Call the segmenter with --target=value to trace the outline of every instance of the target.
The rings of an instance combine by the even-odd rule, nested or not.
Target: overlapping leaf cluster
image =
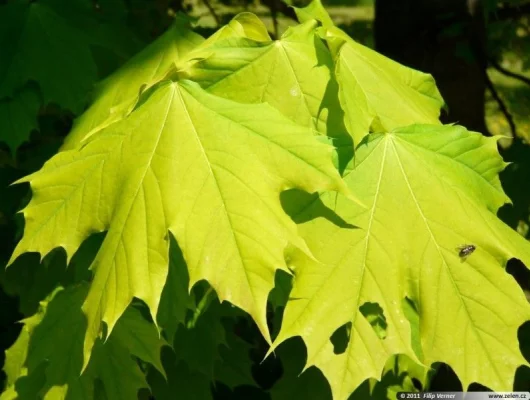
[[[526,363],[518,347],[517,330],[530,316],[530,310],[521,290],[503,268],[512,256],[530,265],[530,245],[496,218],[497,209],[507,201],[497,175],[505,166],[492,140],[458,126],[443,126],[437,121],[442,100],[431,77],[400,65],[362,46],[335,27],[319,3],[315,2],[298,13],[301,23],[273,42],[258,18],[245,12],[205,41],[178,21],[167,33],[99,85],[96,100],[75,125],[61,152],[47,162],[41,170],[19,181],[30,183],[33,198],[23,211],[26,227],[10,263],[19,264],[24,253],[35,252],[45,256],[58,246],[65,251],[70,267],[82,271],[47,297],[38,313],[24,321],[23,333],[7,355],[8,386],[2,398],[110,398],[133,399],[139,389],[151,390],[156,398],[211,398],[210,383],[221,382],[230,388],[253,383],[249,346],[236,326],[242,310],[249,315],[276,355],[286,361],[284,376],[270,391],[272,398],[349,398],[365,380],[379,379],[389,371],[389,360],[427,385],[427,368],[439,360],[452,366],[465,387],[476,381],[496,390],[511,390],[516,367]],[[93,261],[76,264],[74,255],[90,234],[106,232],[100,247],[91,251]],[[304,364],[303,351],[283,341],[300,335],[308,352],[305,368],[316,366],[330,385],[308,376],[319,373],[314,368],[298,377]],[[266,302],[277,306],[287,296],[281,327],[271,334]],[[278,271],[291,276],[291,290],[275,286]],[[458,245],[473,244],[477,250],[465,260],[459,256]],[[409,377],[400,387],[414,388]],[[397,389],[389,384],[388,396]]]
[[[40,108],[52,103],[75,114],[80,114],[87,102],[95,83],[104,73],[97,61],[97,51],[103,51],[109,54],[109,58],[127,59],[140,42],[126,26],[122,17],[112,12],[110,4],[104,3],[103,10],[95,8],[95,3],[84,0],[74,0],[66,3],[59,0],[43,0],[37,1],[19,0],[0,5],[0,46],[2,50],[2,56],[0,60],[0,140],[8,145],[13,154],[24,141],[29,138],[31,130],[38,129],[38,112]]]

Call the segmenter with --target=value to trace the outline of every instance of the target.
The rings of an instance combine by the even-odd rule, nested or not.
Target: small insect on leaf
[[[465,244],[458,247],[459,253],[458,253],[461,258],[464,259],[474,252],[476,248],[474,245],[469,244]]]

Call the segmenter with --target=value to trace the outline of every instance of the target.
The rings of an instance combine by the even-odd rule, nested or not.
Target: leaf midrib
[[[194,124],[185,101],[180,90],[180,86],[177,88],[173,87],[173,96],[178,92],[178,97],[188,120],[189,124],[193,129],[194,137],[200,149],[202,156],[206,162],[209,172],[212,177],[219,196],[222,200],[222,208],[231,228],[230,231],[232,238],[239,255],[240,261],[240,266],[243,271],[248,284],[248,287],[252,295],[250,299],[254,309],[255,305],[255,295],[249,276],[242,260],[244,259],[238,239],[236,237],[231,218],[226,207],[216,174],[214,172],[209,159],[205,151],[199,135]]]
[[[413,191],[396,147],[394,141],[392,142],[397,161],[412,198],[425,225],[433,243],[434,243],[451,282],[456,293],[460,293],[450,269],[444,257],[432,231],[420,205]],[[476,337],[485,351],[484,351],[498,378],[502,383],[502,377],[497,368],[488,351],[486,346],[485,346],[481,337],[476,331],[476,329],[480,329],[474,325],[472,318],[470,316],[469,311],[464,301],[460,295],[456,296],[460,301],[461,307],[464,308],[469,321],[466,326],[472,326],[475,337]],[[432,341],[435,339],[434,334],[431,338],[431,349],[432,347]],[[421,284],[421,278],[418,283]]]

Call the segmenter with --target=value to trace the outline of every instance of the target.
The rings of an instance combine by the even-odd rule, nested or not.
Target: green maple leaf
[[[211,387],[212,383],[209,377],[196,371],[191,370],[184,362],[177,360],[174,353],[167,348],[163,348],[162,359],[164,368],[167,373],[167,379],[155,369],[149,369],[147,376],[148,383],[151,388],[154,398],[158,400],[174,400],[176,397],[180,399],[207,400],[212,400]]]
[[[26,361],[28,354],[28,349],[31,336],[37,325],[42,321],[47,303],[45,300],[41,305],[39,311],[33,316],[20,321],[23,325],[20,333],[15,342],[10,348],[5,351],[5,362],[3,368],[6,378],[5,388],[0,397],[1,400],[22,399],[31,399],[36,397],[45,380],[42,368],[37,371],[32,371],[32,376],[28,378],[28,368]],[[16,386],[18,379],[23,379],[23,385]]]
[[[444,103],[432,76],[404,66],[356,42],[340,29],[334,26],[333,22],[319,0],[313,0],[306,8],[295,8],[298,19],[302,22],[317,20],[324,26],[318,30],[321,36],[326,39],[333,55],[335,64],[335,73],[339,86],[339,99],[345,114],[344,122],[356,145],[360,142],[369,131],[383,132],[414,123],[438,123],[439,112]]]
[[[219,304],[212,290],[208,288],[199,302],[194,314],[187,322],[179,327],[174,338],[174,348],[176,356],[176,360],[185,363],[191,371],[198,372],[212,381],[218,381],[232,388],[241,385],[256,385],[253,379],[251,370],[252,364],[250,353],[251,346],[235,333],[237,318],[249,317],[228,303]]]
[[[140,91],[151,86],[160,81],[174,64],[191,50],[200,44],[204,39],[190,30],[186,21],[178,17],[174,24],[162,35],[152,43],[132,58],[114,73],[96,86],[93,104],[76,120],[72,130],[65,140],[62,149],[67,150],[75,148],[82,139],[113,123],[122,119],[133,109],[140,95]]]
[[[9,147],[13,155],[21,144],[29,139],[31,131],[38,128],[37,117],[37,113],[41,105],[41,99],[38,91],[31,87],[27,86],[15,94],[13,98],[5,98],[0,101],[0,140],[6,143]]]
[[[335,27],[329,27],[324,33],[335,59],[335,72],[339,87],[339,99],[345,114],[345,124],[357,145],[369,131],[384,132],[403,126],[416,123],[439,123],[439,117],[440,109],[444,103],[432,76],[404,66],[356,42],[341,30]]]
[[[282,378],[270,389],[271,399],[276,400],[304,399],[305,400],[327,400],[331,399],[331,392],[328,384],[320,371],[314,367],[304,370],[304,360],[307,355],[302,341],[297,338],[286,341],[275,352],[275,357],[279,357],[281,361],[283,373]]]
[[[426,386],[427,376],[429,369],[412,361],[407,357],[400,355],[396,355],[389,359],[384,369],[380,380],[371,379],[362,383],[349,398],[349,400],[363,400],[369,398],[375,400],[399,400],[400,398],[397,394],[400,392],[419,392],[418,388],[415,386],[414,381],[421,384],[422,390],[428,390]]]
[[[216,361],[214,374],[215,380],[223,383],[232,389],[239,385],[256,386],[252,373],[252,361],[250,354],[252,346],[236,334],[236,321],[234,317],[223,320],[225,335],[225,342],[219,346],[219,359]]]
[[[91,55],[89,38],[71,24],[55,11],[53,2],[44,0],[37,2],[22,1],[10,3],[0,7],[0,36],[3,40],[0,46],[4,51],[0,63],[0,99],[14,96],[16,91],[21,88],[29,81],[33,80],[38,82],[45,103],[54,102],[75,112],[80,111],[86,94],[91,88],[97,77],[96,66]]]
[[[176,237],[189,270],[191,286],[203,278],[212,285],[221,300],[227,300],[251,314],[264,336],[269,337],[266,320],[266,299],[274,283],[274,274],[277,269],[285,269],[284,250],[290,243],[307,252],[306,244],[298,235],[296,226],[283,210],[279,200],[279,193],[294,186],[310,192],[321,190],[347,191],[331,161],[332,147],[317,141],[310,130],[295,124],[268,105],[243,105],[205,93],[197,84],[185,81],[164,83],[145,95],[137,109],[125,119],[93,135],[78,148],[60,153],[47,162],[41,170],[21,180],[31,184],[33,198],[23,212],[26,221],[25,232],[10,261],[26,251],[46,254],[57,246],[64,247],[69,259],[85,238],[93,232],[109,230],[92,266],[94,278],[83,308],[89,321],[84,354],[86,363],[104,320],[110,333],[117,320],[134,297],[144,300],[155,319],[168,268],[168,230]]]
[[[83,356],[83,344],[86,322],[81,310],[81,306],[88,292],[88,284],[82,284],[64,290],[60,288],[43,301],[38,313],[23,321],[24,327],[21,334],[13,346],[6,351],[7,360],[4,368],[8,376],[9,393],[21,398],[41,396],[45,399],[74,399],[94,397],[94,383],[96,379],[101,380],[108,399],[133,399],[140,388],[148,388],[145,378],[137,364],[130,356],[135,356],[149,363],[164,374],[160,358],[161,347],[166,344],[159,337],[155,326],[145,320],[137,310],[130,308],[125,312],[106,343],[99,341],[95,345],[93,355],[86,371],[81,375]],[[43,367],[46,380],[35,384]]]
[[[319,263],[302,255],[294,255],[291,263],[294,269],[293,290],[285,311],[282,327],[275,345],[297,334],[303,337],[308,349],[307,366],[316,365],[330,382],[335,399],[345,399],[367,378],[379,378],[389,355],[402,354],[427,366],[439,361],[448,364],[455,370],[465,389],[471,382],[478,382],[498,391],[510,391],[516,368],[526,362],[518,349],[517,330],[530,316],[530,309],[522,291],[503,267],[514,256],[530,266],[530,245],[496,217],[497,209],[508,200],[500,185],[498,174],[505,166],[496,149],[496,141],[456,126],[419,126],[397,129],[391,133],[370,135],[357,149],[355,167],[346,173],[345,180],[352,191],[359,194],[369,209],[361,209],[338,196],[324,194],[310,202],[291,197],[291,208],[297,201],[301,204],[293,218],[300,222],[300,231]],[[411,347],[411,330],[402,306],[404,298],[410,298],[418,311],[421,348],[417,357]],[[379,304],[386,322],[385,337],[381,337],[361,312],[360,307],[369,302]],[[336,355],[330,337],[337,328],[348,323],[352,324],[345,352]],[[476,245],[476,250],[466,259],[460,257],[459,245]],[[329,217],[332,209],[339,215],[334,219]]]
[[[46,299],[57,287],[60,280],[64,278],[65,272],[64,263],[64,259],[59,251],[54,251],[47,256],[42,262],[34,255],[28,255],[17,260],[15,268],[6,270],[6,278],[5,282],[9,287],[13,294],[19,298],[19,311],[26,316],[32,316],[39,308],[40,302]]]
[[[174,340],[174,347],[178,362],[180,360],[184,361],[191,371],[196,371],[210,378],[213,378],[214,368],[215,363],[219,360],[219,346],[225,342],[225,332],[221,322],[221,311],[222,307],[217,300],[213,300],[206,310],[198,317],[194,326],[189,326],[181,325],[176,332]]]
[[[266,27],[260,19],[255,14],[248,12],[242,12],[235,16],[229,23],[218,30],[206,40],[205,47],[206,47],[213,43],[226,38],[233,38],[237,37],[250,39],[255,41],[270,42],[271,39]]]
[[[333,21],[323,5],[320,0],[313,0],[305,7],[300,8],[296,7],[293,7],[295,11],[297,17],[301,24],[302,23],[314,19],[318,21],[325,27],[330,27],[334,26]]]
[[[102,242],[102,235],[92,235],[86,240],[75,254],[66,269],[64,253],[59,249],[54,250],[41,261],[38,254],[32,253],[25,254],[14,262],[12,268],[3,269],[0,279],[7,291],[9,295],[18,297],[18,311],[25,316],[31,316],[37,312],[40,306],[40,302],[45,300],[57,287],[89,281],[91,276],[89,267]]]
[[[143,372],[138,365],[131,357],[132,355],[152,365],[164,378],[166,375],[160,357],[162,347],[167,344],[160,339],[157,329],[153,324],[146,321],[141,315],[139,311],[130,307],[122,316],[109,338],[105,343],[98,341],[94,347],[93,355],[86,371],[86,379],[99,379],[103,384],[107,400],[125,400],[137,398],[137,394],[140,389],[149,387]],[[69,398],[76,399],[80,397],[74,392]],[[85,396],[89,399],[94,397]]]
[[[213,94],[245,103],[268,103],[296,122],[316,129],[321,133],[336,137],[346,134],[343,122],[343,116],[336,94],[337,89],[336,84],[331,78],[333,67],[331,54],[315,31],[316,21],[311,21],[288,29],[280,40],[271,41],[252,32],[257,31],[261,33],[260,24],[249,17],[245,18],[235,19],[238,27],[243,26],[237,31],[231,28],[208,40],[197,52],[204,59],[185,68],[179,73],[199,83],[204,89]]]

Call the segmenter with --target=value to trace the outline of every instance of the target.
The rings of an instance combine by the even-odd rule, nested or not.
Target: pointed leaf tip
[[[92,349],[99,337],[103,321],[110,335],[120,317],[135,296],[144,301],[155,319],[168,268],[169,242],[166,231],[171,231],[181,246],[192,283],[205,279],[214,287],[221,300],[227,300],[251,314],[267,341],[271,342],[266,320],[266,304],[268,293],[273,287],[275,270],[284,265],[283,251],[290,242],[306,248],[293,222],[282,209],[279,196],[282,187],[296,187],[309,192],[346,189],[331,161],[329,145],[318,142],[309,129],[296,124],[269,105],[247,105],[220,98],[206,92],[196,83],[188,81],[164,82],[145,94],[135,110],[125,118],[94,134],[78,149],[59,153],[28,179],[34,193],[26,211],[26,229],[17,251],[21,253],[36,246],[44,255],[58,245],[64,245],[69,253],[73,253],[91,232],[108,230],[91,268],[95,275],[82,308],[89,321],[84,346],[84,368],[87,367]]]

